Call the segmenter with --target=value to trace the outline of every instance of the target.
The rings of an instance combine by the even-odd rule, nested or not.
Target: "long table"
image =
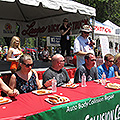
[[[68,97],[70,100],[70,102],[65,104],[55,105],[50,104],[45,101],[45,98],[47,98],[47,95],[39,96],[36,95],[31,92],[25,94],[21,94],[14,99],[12,103],[5,104],[0,106],[0,120],[24,119],[33,120],[38,120],[36,119],[45,120],[84,120],[103,120],[103,117],[111,116],[111,117],[116,115],[117,119],[115,120],[119,120],[120,114],[120,106],[119,108],[120,102],[120,91],[106,88],[100,84],[95,83],[94,81],[89,81],[91,82],[87,82],[87,87],[81,88],[83,87],[78,87],[74,89],[58,87],[57,90],[56,94]],[[120,80],[113,78],[108,79],[112,82],[115,82],[120,84]],[[96,118],[98,117],[99,119]]]

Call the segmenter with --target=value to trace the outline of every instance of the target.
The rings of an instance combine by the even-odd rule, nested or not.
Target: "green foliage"
[[[96,20],[100,22],[105,22],[103,21],[109,20],[119,26],[120,26],[120,10],[119,8],[120,4],[120,0],[74,0],[72,1],[76,1],[83,4],[93,7],[96,9]]]
[[[25,41],[24,45],[21,47],[26,47],[26,46],[30,48],[34,48],[35,47],[36,39],[34,38],[26,38]]]
[[[5,46],[6,44],[5,39],[2,37],[0,37],[0,45]]]

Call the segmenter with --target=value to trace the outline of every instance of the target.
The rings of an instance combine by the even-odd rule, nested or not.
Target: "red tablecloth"
[[[51,107],[55,106],[56,105],[52,105],[44,101],[45,98],[47,98],[47,95],[39,96],[36,95],[32,93],[28,93],[24,94],[21,94],[15,98],[17,99],[11,103],[2,105],[0,107],[0,120],[5,119],[11,120],[14,119],[20,118],[31,115],[45,111],[51,109]],[[100,84],[98,84],[93,81],[89,82],[87,82],[87,87],[83,88],[79,86],[80,87],[74,88],[76,89],[66,88],[58,87],[57,90],[56,94],[60,95],[61,93],[64,96],[68,97],[70,100],[70,102],[79,100],[92,97],[92,98],[103,95],[107,93],[115,91],[115,90],[106,88]],[[110,82],[115,82],[120,84],[120,80],[118,79],[112,78],[108,80],[112,81]]]

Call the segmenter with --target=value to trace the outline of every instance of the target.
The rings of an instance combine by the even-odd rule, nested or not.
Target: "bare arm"
[[[12,90],[16,88],[16,77],[13,73],[10,79],[9,84],[9,85]]]
[[[0,89],[6,93],[8,93],[11,89],[5,84],[1,78],[0,79]]]
[[[39,90],[42,86],[39,81],[37,72],[35,71],[37,70],[32,70],[35,74],[36,78],[36,82],[38,87]]]
[[[86,52],[81,51],[74,53],[79,56],[82,55],[86,55],[88,53]]]
[[[46,81],[44,85],[46,86],[44,87],[48,87],[52,86],[52,79],[51,79],[47,81]]]
[[[120,78],[120,76],[119,76],[117,71],[114,72],[116,77],[119,78]]]
[[[71,28],[70,26],[64,33],[64,30],[60,30],[61,35],[64,36]]]
[[[18,95],[19,93],[19,91],[15,90],[11,90],[2,80],[0,77],[0,89],[10,96],[14,96],[14,97]]]

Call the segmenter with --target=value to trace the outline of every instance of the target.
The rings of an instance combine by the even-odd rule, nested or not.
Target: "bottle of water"
[[[106,83],[106,76],[105,72],[103,72],[101,82],[102,85],[105,85]]]
[[[57,92],[57,87],[56,84],[57,86],[57,82],[55,78],[56,77],[53,77],[52,84],[52,92]]]
[[[86,87],[87,86],[86,83],[86,78],[85,73],[83,73],[82,78],[81,88],[82,87]]]

